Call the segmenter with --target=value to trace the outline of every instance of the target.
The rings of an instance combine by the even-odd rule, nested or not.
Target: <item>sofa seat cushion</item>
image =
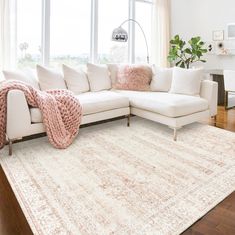
[[[129,98],[122,95],[112,91],[101,91],[99,92],[89,92],[78,95],[77,96],[83,108],[83,114],[85,115],[106,111],[121,108],[129,107]]]
[[[154,112],[168,117],[177,117],[184,116],[198,112],[208,110],[208,101],[200,97],[168,93],[164,92],[149,92],[127,91],[120,91],[119,89],[118,93],[124,95],[129,98],[130,106],[148,111]]]
[[[129,107],[129,100],[127,97],[112,91],[101,91],[99,92],[87,92],[76,96],[79,100],[82,106],[83,110],[83,115],[87,115],[102,112],[120,108],[124,108]],[[32,108],[30,109],[31,117],[31,122],[34,123],[40,123],[42,122],[42,118],[41,111],[37,108]]]

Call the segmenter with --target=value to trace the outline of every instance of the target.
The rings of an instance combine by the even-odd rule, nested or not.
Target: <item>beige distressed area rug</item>
[[[206,125],[198,124],[189,125],[180,130],[177,143],[172,140],[172,131],[165,126],[146,120],[135,117],[131,119],[131,126],[126,128],[126,120],[123,120],[82,128],[75,142],[66,150],[54,149],[48,142],[47,138],[41,138],[13,145],[14,151],[12,158],[7,155],[7,149],[1,151],[1,164],[28,221],[34,233],[50,235],[56,234],[117,235],[160,235],[178,234],[182,232],[220,202],[235,189],[235,133],[230,132]]]

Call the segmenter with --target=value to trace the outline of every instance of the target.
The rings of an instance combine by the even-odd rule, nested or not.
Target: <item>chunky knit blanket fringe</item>
[[[42,113],[43,122],[50,142],[54,147],[63,149],[69,146],[72,142],[78,133],[79,127],[81,122],[82,112],[82,108],[80,104],[78,99],[73,95],[73,93],[67,90],[53,90],[43,91],[37,90],[30,86],[22,82],[14,81],[5,81],[0,84],[0,148],[4,147],[6,140],[7,101],[7,95],[10,90],[15,90],[15,89],[23,91],[27,101],[28,105],[32,107],[39,108]]]

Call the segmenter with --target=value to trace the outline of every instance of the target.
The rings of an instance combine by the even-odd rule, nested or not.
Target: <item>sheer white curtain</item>
[[[15,0],[0,0],[0,70],[4,69],[8,69],[14,67],[15,61],[15,43],[16,39],[15,34],[16,36],[15,30],[15,19],[16,15],[15,13],[16,5]]]
[[[169,65],[168,61],[167,60],[167,56],[169,51],[170,29],[170,1],[168,0],[153,0],[153,4],[152,25],[152,62],[158,66],[161,67],[168,67]]]

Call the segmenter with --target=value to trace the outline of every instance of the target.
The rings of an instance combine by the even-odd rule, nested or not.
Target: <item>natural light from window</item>
[[[54,67],[59,64],[64,63],[72,65],[84,64],[88,62],[89,58],[90,50],[90,23],[91,5],[89,0],[86,1],[82,0],[51,0],[51,6],[50,41],[50,65]]]
[[[132,5],[130,0],[53,0],[46,2],[48,0],[17,0],[16,25],[17,54],[17,64],[18,68],[33,67],[38,63],[43,63],[48,66],[57,67],[64,63],[72,66],[82,64],[89,62],[100,63],[146,63],[146,47],[143,35],[139,27],[132,22],[135,27],[135,34],[134,40],[131,39],[129,29],[129,22],[125,23],[122,27],[128,32],[129,36],[128,42],[115,42],[111,40],[112,31],[119,26],[126,20],[132,18],[138,21],[143,28],[147,39],[150,53],[151,41],[151,22],[152,4],[148,2],[139,0],[134,1]],[[92,22],[92,18],[98,20],[93,26]],[[43,3],[51,3],[45,5],[43,10]],[[42,23],[45,22],[44,28]]]
[[[150,4],[143,2],[136,2],[135,10],[135,18],[140,24],[143,29],[146,36],[147,41],[149,49],[150,57],[151,55],[151,49],[150,51],[151,43],[151,34],[152,28],[151,30],[151,25],[152,19],[151,21],[152,13],[152,4]],[[146,50],[145,41],[142,33],[139,27],[135,25],[135,62],[138,63],[146,63],[147,59],[145,58],[147,57]]]
[[[123,63],[128,61],[128,43],[118,42],[113,42],[111,39],[112,31],[120,25],[124,21],[128,18],[128,0],[99,0],[99,10],[98,14],[99,16],[98,23],[99,21],[98,30],[98,61],[101,63]],[[126,23],[125,28],[129,25]]]
[[[19,68],[28,67],[34,67],[36,63],[39,63],[41,59],[41,20],[42,22],[41,14],[42,16],[41,9],[41,0],[19,0],[17,6],[17,26],[16,24],[17,30],[17,63]]]

